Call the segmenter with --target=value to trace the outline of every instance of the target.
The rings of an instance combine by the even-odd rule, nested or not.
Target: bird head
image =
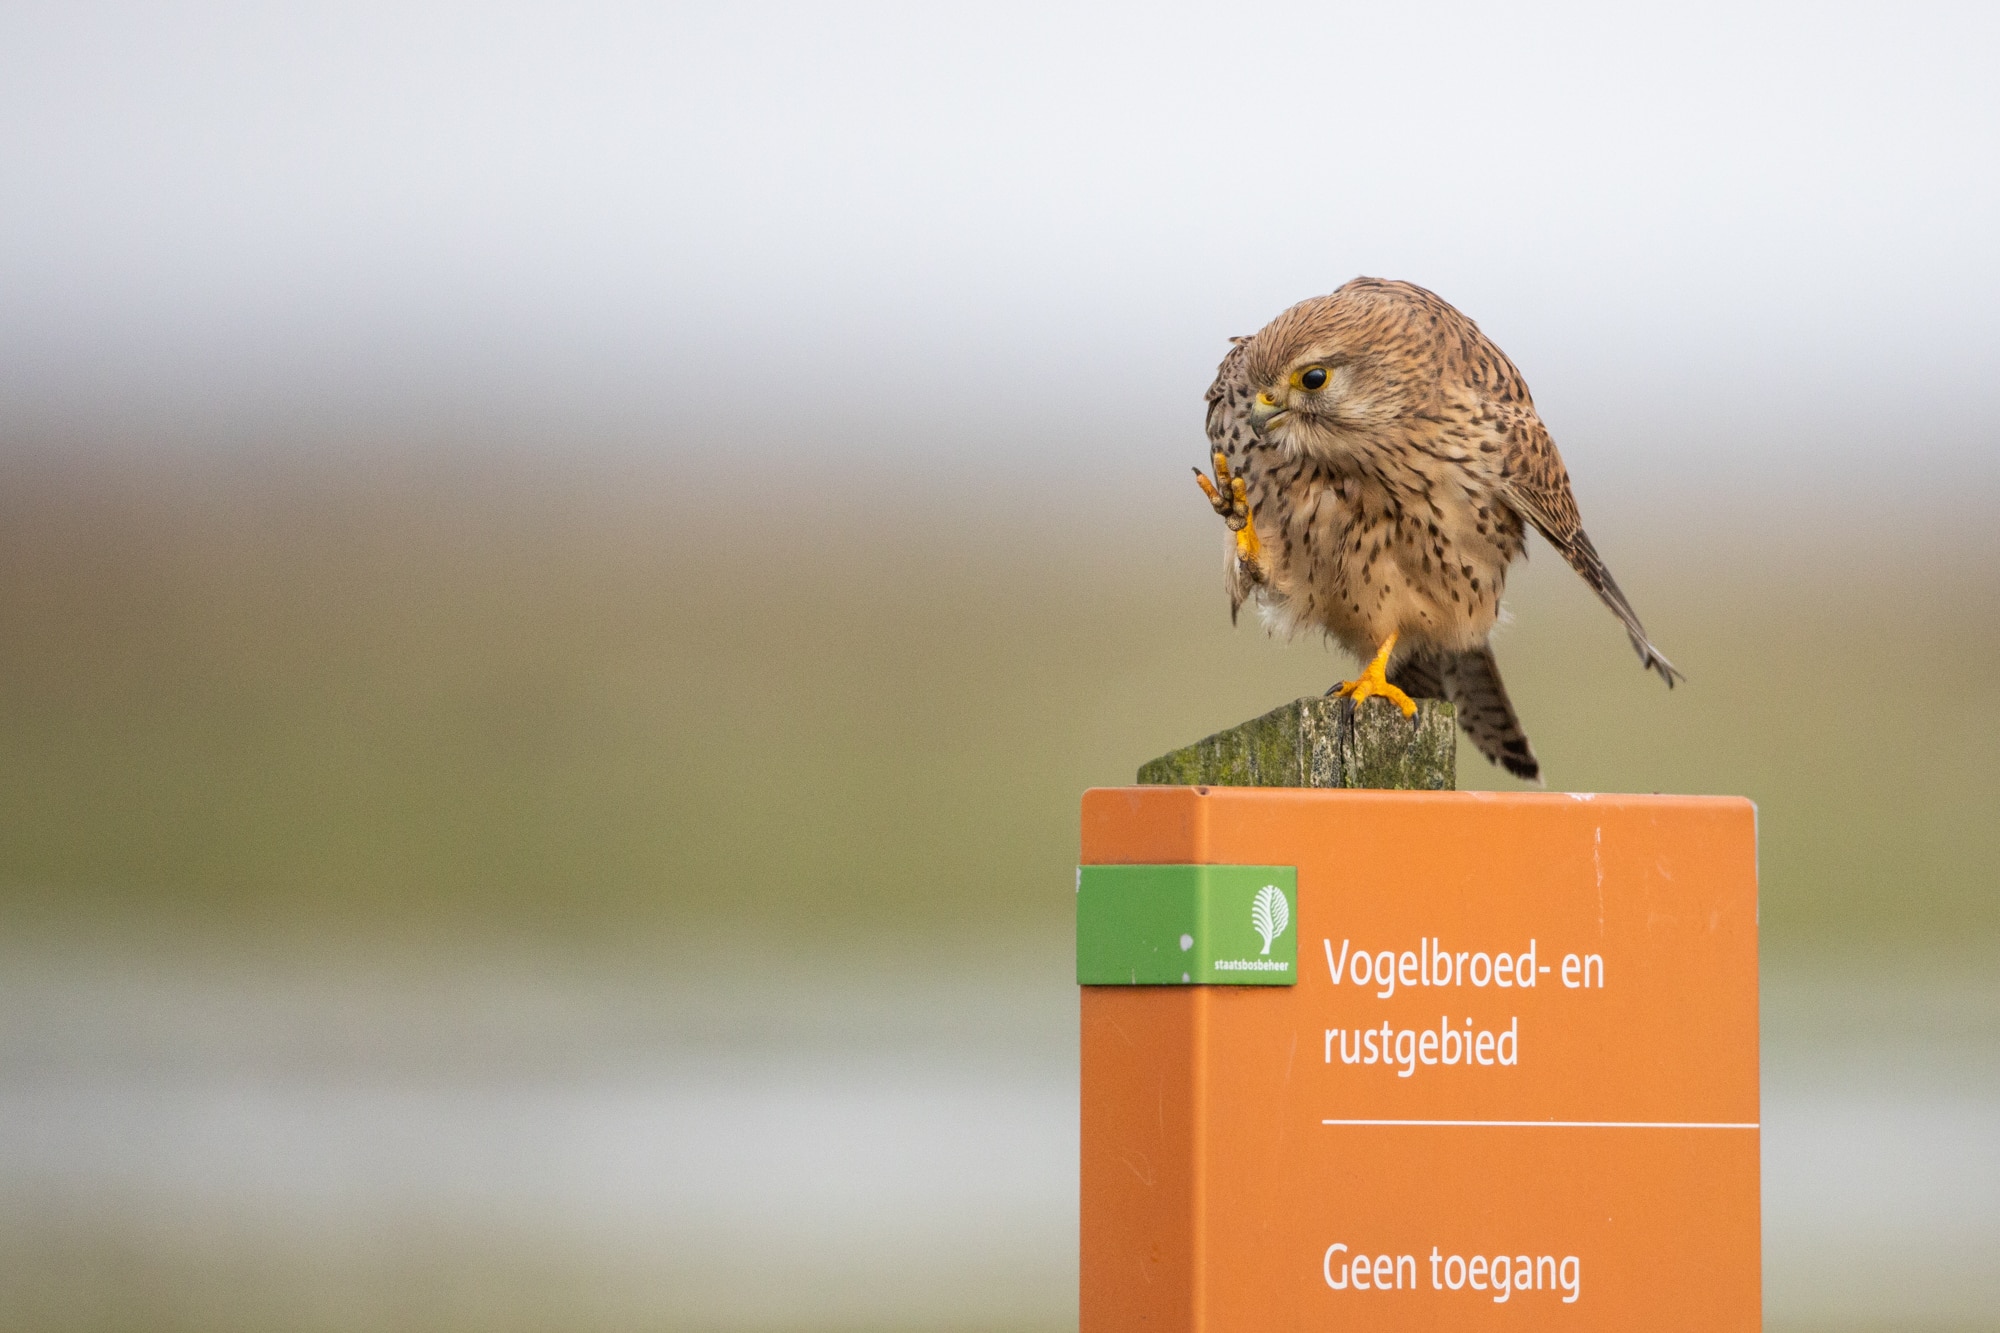
[[[1308,299],[1282,313],[1252,339],[1247,350],[1247,369],[1254,395],[1249,415],[1256,432],[1288,453],[1334,459],[1362,445],[1369,430],[1420,409],[1437,384],[1436,361],[1411,317],[1410,293],[1427,295],[1405,285],[1361,278],[1330,295]]]

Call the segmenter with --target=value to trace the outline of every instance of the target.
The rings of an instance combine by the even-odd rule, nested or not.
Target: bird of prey
[[[1207,426],[1215,479],[1195,469],[1203,489],[1234,535],[1226,573],[1232,616],[1253,599],[1278,632],[1320,629],[1368,663],[1360,676],[1328,691],[1361,704],[1378,695],[1413,715],[1412,695],[1449,698],[1464,729],[1483,754],[1523,780],[1540,781],[1540,766],[1504,689],[1490,644],[1509,564],[1524,553],[1527,525],[1541,532],[1619,618],[1643,662],[1671,687],[1681,674],[1656,648],[1581,525],[1566,470],[1516,367],[1466,316],[1438,296],[1410,283],[1364,277],[1287,309],[1253,337],[1234,339],[1207,394]]]

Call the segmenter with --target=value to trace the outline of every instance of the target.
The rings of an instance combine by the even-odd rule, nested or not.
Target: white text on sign
[[[1531,938],[1524,952],[1448,950],[1439,937],[1423,937],[1417,951],[1353,949],[1352,942],[1344,938],[1337,957],[1329,937],[1322,940],[1330,978],[1335,986],[1344,983],[1375,990],[1377,998],[1388,1000],[1401,987],[1533,988],[1541,977],[1557,969],[1537,961],[1538,942]],[[1606,981],[1602,955],[1570,953],[1561,960],[1559,978],[1566,989],[1602,989]]]
[[[1535,1292],[1564,1293],[1558,1298],[1565,1304],[1575,1303],[1581,1295],[1581,1266],[1579,1256],[1527,1255],[1445,1255],[1434,1245],[1429,1258],[1429,1289],[1436,1292],[1465,1290],[1488,1294],[1494,1303],[1506,1303],[1514,1296]],[[1417,1256],[1352,1254],[1345,1243],[1335,1242],[1324,1253],[1322,1271],[1327,1287],[1341,1291],[1412,1292],[1423,1290]]]
[[[1395,1030],[1386,1022],[1378,1029],[1326,1029],[1324,1063],[1333,1064],[1337,1048],[1341,1064],[1400,1065],[1398,1077],[1412,1077],[1418,1065],[1512,1066],[1519,1063],[1518,1017],[1514,1017],[1505,1030],[1473,1030],[1470,1017],[1463,1030],[1452,1027],[1449,1018],[1441,1018],[1438,1029]]]

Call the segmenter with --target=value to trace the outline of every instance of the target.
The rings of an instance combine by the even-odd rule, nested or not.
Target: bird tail
[[[1651,643],[1644,627],[1585,532],[1579,527],[1569,542],[1558,544],[1567,560],[1619,619],[1624,626],[1644,668],[1656,671],[1670,688],[1685,676]]]
[[[1521,780],[1540,784],[1540,766],[1506,692],[1490,645],[1455,653],[1424,653],[1404,660],[1388,673],[1391,682],[1412,696],[1446,698],[1454,704],[1460,726],[1484,756]]]

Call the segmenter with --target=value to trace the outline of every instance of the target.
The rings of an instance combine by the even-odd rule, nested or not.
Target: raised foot
[[[1357,710],[1370,697],[1380,697],[1397,706],[1406,718],[1413,717],[1417,711],[1415,701],[1403,691],[1386,680],[1386,667],[1397,638],[1393,633],[1357,679],[1343,682],[1328,691],[1329,696],[1353,699]]]
[[[1198,468],[1193,469],[1199,484],[1213,507],[1234,534],[1238,556],[1241,560],[1254,564],[1261,556],[1261,544],[1256,533],[1244,478],[1232,474],[1225,452],[1216,449],[1211,455],[1217,478],[1213,482]]]

